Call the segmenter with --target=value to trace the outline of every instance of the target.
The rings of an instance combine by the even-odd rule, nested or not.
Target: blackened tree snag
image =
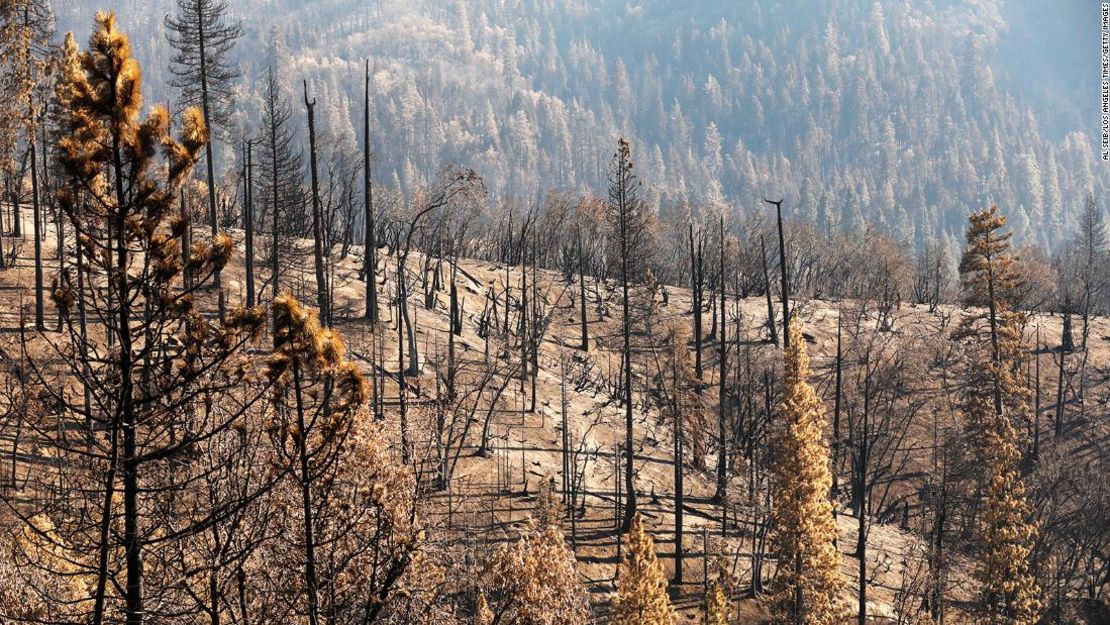
[[[790,312],[789,305],[789,282],[788,267],[786,259],[784,231],[781,208],[782,199],[775,201],[764,199],[764,202],[774,205],[776,209],[779,246],[779,256],[781,287],[781,297],[783,312],[783,343],[784,349],[789,348],[790,336],[786,329],[788,328]]]

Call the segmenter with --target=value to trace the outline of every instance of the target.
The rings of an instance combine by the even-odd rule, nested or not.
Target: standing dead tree
[[[625,416],[624,473],[625,503],[621,531],[628,532],[637,508],[635,484],[632,384],[632,361],[631,338],[633,321],[630,310],[631,283],[645,273],[649,233],[647,208],[638,194],[640,184],[633,171],[630,143],[621,138],[609,168],[609,187],[607,211],[610,232],[609,242],[613,250],[612,260],[616,262],[622,293],[622,400]]]
[[[781,207],[782,199],[775,201],[764,199],[765,203],[775,206],[777,219],[777,225],[779,244],[780,285],[783,314],[782,320],[784,349],[789,349],[789,334],[786,329],[788,328],[790,319],[789,292],[789,270],[786,258],[786,248]]]
[[[366,64],[364,91],[363,162],[364,240],[364,264],[362,269],[366,282],[366,316],[372,328],[376,327],[378,322],[377,279],[377,237],[375,221],[376,216],[373,201],[373,192],[370,129],[370,75],[369,60]]]
[[[304,81],[304,102],[306,110],[309,135],[311,187],[312,225],[317,304],[322,323],[329,328],[332,324],[329,291],[325,265],[325,224],[320,194],[316,137],[315,112],[316,99],[309,100],[307,81]]]
[[[262,172],[259,191],[260,221],[269,221],[270,238],[268,254],[270,275],[259,291],[260,301],[268,283],[270,287],[269,302],[283,292],[282,274],[296,248],[293,238],[301,236],[306,227],[305,200],[302,185],[304,170],[303,155],[296,146],[295,131],[290,122],[292,113],[288,98],[282,91],[275,71],[271,66],[266,73],[260,138],[259,168]]]
[[[226,0],[177,0],[177,15],[165,17],[166,36],[175,53],[171,64],[172,84],[182,90],[182,107],[198,107],[210,132],[225,131],[230,125],[234,92],[233,83],[239,76],[228,55],[243,33],[238,23],[227,21],[228,5]],[[207,175],[208,215],[212,237],[219,233],[217,214],[217,195],[212,141],[205,145]],[[224,315],[224,296],[221,289],[221,276],[217,271],[213,286],[218,292],[219,315]]]
[[[402,226],[404,235],[398,238],[396,269],[396,282],[398,366],[397,376],[401,422],[402,457],[405,464],[410,460],[412,451],[408,432],[405,376],[418,376],[420,369],[419,357],[414,324],[409,314],[408,296],[409,282],[406,263],[413,248],[414,236],[429,215],[458,199],[485,195],[484,185],[481,178],[472,170],[449,170],[443,174],[440,183],[425,195],[421,195],[415,210],[405,218],[407,222]],[[408,355],[408,366],[406,367],[406,343]]]

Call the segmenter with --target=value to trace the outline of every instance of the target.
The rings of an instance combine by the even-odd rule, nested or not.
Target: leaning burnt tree
[[[783,200],[774,201],[765,199],[763,201],[776,207],[777,226],[779,246],[779,257],[781,288],[781,299],[783,314],[782,320],[784,349],[788,349],[790,337],[787,330],[790,319],[789,296],[789,280],[788,267],[786,259],[786,249],[781,207]]]

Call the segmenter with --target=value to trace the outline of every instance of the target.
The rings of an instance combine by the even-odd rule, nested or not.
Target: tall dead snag
[[[311,187],[312,220],[314,251],[314,260],[317,300],[321,322],[326,326],[330,327],[332,323],[329,292],[325,267],[325,253],[331,253],[324,250],[325,241],[324,218],[320,195],[317,158],[315,112],[316,99],[309,100],[307,81],[303,81],[304,103],[306,108],[309,136]]]
[[[22,237],[24,232],[20,207],[24,176],[29,168],[32,175],[32,184],[37,195],[37,162],[35,133],[41,122],[41,107],[36,100],[36,92],[47,87],[44,80],[46,55],[42,53],[48,46],[53,34],[53,15],[48,4],[39,0],[11,0],[0,6],[0,62],[5,70],[0,73],[0,83],[4,96],[0,102],[0,173],[4,173],[6,197],[12,204],[10,222],[12,237]],[[19,149],[20,134],[27,140],[23,149]],[[0,268],[10,261],[0,254]],[[33,208],[38,211],[38,199],[34,199]],[[11,158],[18,152],[22,153],[19,158]],[[43,300],[39,296],[36,306]],[[14,248],[9,254],[14,257]]]
[[[630,143],[621,138],[609,168],[609,187],[607,207],[609,242],[613,252],[612,258],[617,262],[622,292],[622,402],[625,414],[624,468],[626,497],[621,532],[629,531],[636,510],[633,419],[632,390],[632,359],[631,344],[632,322],[630,310],[630,283],[645,273],[648,249],[649,225],[647,208],[638,194],[640,184],[633,171]]]
[[[282,292],[281,275],[283,264],[289,262],[288,256],[295,251],[295,245],[287,240],[301,237],[305,229],[304,198],[302,184],[304,175],[303,154],[297,149],[294,129],[291,123],[292,111],[288,100],[281,90],[273,67],[267,69],[265,81],[260,142],[259,167],[264,173],[260,180],[260,206],[264,207],[259,219],[268,212],[270,236],[269,262],[270,276],[268,281],[271,288],[269,302]]]
[[[364,262],[363,271],[366,282],[366,317],[372,328],[376,327],[378,320],[377,285],[377,248],[375,216],[373,201],[373,189],[371,165],[370,122],[370,76],[369,61],[366,62],[364,93],[363,162],[364,204]]]
[[[662,413],[670,418],[674,432],[674,482],[675,496],[673,512],[675,543],[674,573],[671,584],[678,585],[683,584],[684,472],[687,439],[690,438],[689,431],[699,429],[703,418],[704,402],[699,390],[700,382],[695,373],[687,345],[689,341],[689,331],[683,324],[673,324],[668,330],[664,357],[659,368],[657,389],[662,401]]]
[[[34,322],[36,330],[45,331],[44,310],[44,277],[42,251],[42,242],[45,236],[43,206],[45,199],[43,191],[48,164],[45,159],[46,145],[42,145],[44,159],[41,164],[43,177],[41,182],[37,134],[41,127],[45,140],[45,106],[39,93],[49,89],[48,59],[41,49],[52,34],[52,16],[48,8],[39,3],[20,0],[10,3],[4,10],[3,29],[8,31],[15,49],[10,55],[3,55],[4,50],[0,49],[0,57],[6,64],[11,77],[7,87],[14,87],[13,91],[4,90],[6,98],[19,97],[12,110],[5,113],[14,117],[15,130],[22,125],[26,138],[25,159],[29,159],[28,167],[30,175],[33,225],[34,281]],[[22,176],[18,176],[17,187],[22,185]],[[16,215],[16,228],[21,228]],[[8,38],[0,34],[0,42]]]
[[[43,263],[42,252],[43,226],[38,173],[37,155],[34,126],[28,131],[32,193],[33,239],[34,261],[35,326],[38,331],[45,330],[44,315]],[[32,104],[29,114],[33,120],[36,112]]]
[[[703,378],[702,347],[702,330],[703,291],[704,283],[703,260],[704,236],[699,232],[696,237],[692,222],[689,226],[689,245],[692,297],[693,326],[694,330],[695,369],[698,379]]]
[[[64,329],[52,353],[65,361],[61,373],[80,378],[89,403],[75,402],[51,376],[60,373],[47,362],[35,367],[64,418],[77,414],[90,421],[87,437],[76,443],[60,428],[44,428],[38,435],[64,458],[57,465],[74,488],[58,491],[26,520],[53,526],[50,534],[36,534],[65,556],[67,576],[81,579],[88,595],[68,608],[79,613],[71,619],[96,624],[121,619],[130,625],[163,620],[176,603],[171,597],[196,570],[184,571],[162,556],[148,569],[146,556],[216,528],[235,504],[230,496],[209,501],[210,515],[178,513],[192,504],[182,495],[191,483],[223,480],[220,468],[241,452],[242,438],[235,428],[257,397],[238,389],[248,369],[238,356],[264,325],[260,310],[237,309],[217,323],[202,316],[192,303],[197,288],[210,282],[231,255],[231,240],[225,236],[197,245],[189,256],[193,286],[181,288],[182,265],[178,239],[183,224],[176,212],[178,195],[209,138],[201,111],[187,108],[178,139],[169,136],[169,113],[160,107],[141,120],[141,71],[111,13],[98,13],[88,52],[80,52],[70,35],[56,98],[66,133],[58,145],[58,160],[63,176],[57,201],[78,238],[80,275],[62,274],[55,281],[53,297],[63,315]],[[104,324],[105,333],[84,328],[84,311]],[[169,158],[169,176],[157,170],[160,149]],[[209,454],[205,462],[194,462],[200,453]],[[167,533],[167,515],[172,518],[173,531]]]
[[[245,248],[246,298],[246,306],[251,309],[255,304],[254,245],[253,177],[253,142],[248,140],[245,144],[243,181],[244,193],[244,199],[242,220],[244,228],[245,242]]]
[[[1038,585],[1032,571],[1032,557],[1039,530],[1032,520],[1020,466],[1022,460],[1021,447],[1013,419],[1028,419],[1028,402],[1031,395],[1020,369],[1027,349],[1023,336],[1024,316],[1014,305],[1022,281],[1010,250],[1011,233],[1003,231],[1007,220],[993,207],[972,214],[966,236],[967,244],[959,267],[967,304],[987,311],[965,317],[954,336],[969,340],[970,349],[963,403],[965,426],[979,465],[986,469],[978,478],[981,488],[983,554],[977,575],[981,584],[983,623],[1025,625],[1038,622],[1041,610]]]
[[[788,267],[786,258],[784,228],[781,207],[783,200],[774,201],[764,199],[764,202],[775,206],[776,210],[779,247],[780,280],[781,298],[783,313],[783,331],[784,349],[789,348],[790,337],[788,330],[790,313],[789,302],[789,282]]]
[[[762,266],[763,278],[763,285],[767,306],[767,326],[769,330],[769,341],[777,347],[778,343],[777,325],[772,299],[772,295],[764,236],[760,233],[760,242]]]
[[[719,314],[720,328],[718,343],[718,363],[719,369],[718,392],[718,450],[716,484],[714,498],[717,502],[725,503],[727,486],[727,472],[728,444],[726,414],[727,356],[727,336],[725,280],[725,252],[726,240],[724,226],[724,218],[722,214],[719,223],[719,259],[718,278],[720,310]]]
[[[1101,275],[1100,269],[1105,267],[1107,248],[1107,239],[1103,215],[1093,194],[1089,194],[1085,199],[1083,210],[1080,215],[1076,242],[1082,265],[1080,278],[1082,290],[1081,318],[1082,316],[1081,347],[1086,351],[1088,338],[1090,333],[1089,322],[1091,314],[1106,286],[1105,279]]]
[[[581,228],[580,225],[576,231],[577,249],[577,259],[579,282],[580,326],[580,349],[583,351],[589,351],[589,340],[588,323],[586,301],[585,276],[585,269],[586,265],[584,257]]]
[[[842,304],[837,313],[837,328],[834,373],[834,400],[833,425],[831,446],[832,454],[832,482],[830,497],[834,505],[834,516],[837,501],[840,495],[839,481],[841,437],[841,417],[843,381],[842,377],[843,369],[843,357],[842,342],[843,310]]]

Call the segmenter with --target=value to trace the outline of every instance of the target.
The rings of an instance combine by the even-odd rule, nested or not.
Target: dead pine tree
[[[580,350],[589,352],[589,321],[587,311],[587,295],[586,284],[587,274],[596,256],[596,242],[587,243],[584,238],[583,231],[588,232],[597,226],[599,202],[596,198],[588,196],[580,199],[575,208],[575,251],[576,271],[578,275],[578,295],[580,335]]]
[[[1039,538],[1039,525],[1028,520],[1033,517],[1021,468],[1021,441],[1013,422],[1029,417],[1027,399],[1030,393],[1019,373],[1028,350],[1023,333],[1027,315],[1010,298],[1023,279],[1012,251],[1006,217],[993,205],[988,209],[970,214],[965,248],[960,265],[960,278],[965,290],[964,304],[986,311],[964,318],[953,337],[959,340],[971,338],[963,401],[964,432],[971,445],[979,474],[974,477],[981,485],[978,496],[982,512],[980,535],[984,548],[976,575],[981,585],[982,623],[1020,625],[1039,622],[1042,609],[1033,553]]]
[[[568,503],[570,480],[569,449],[569,437],[568,408],[566,393],[566,356],[560,353],[560,412],[561,422],[560,426],[561,434],[561,493],[564,506]],[[566,508],[569,515],[574,516],[573,505]]]
[[[675,545],[674,573],[670,584],[677,586],[683,584],[684,475],[688,418],[699,420],[698,414],[703,408],[703,398],[700,392],[700,381],[694,372],[688,347],[689,331],[683,324],[672,324],[668,330],[664,357],[658,365],[657,390],[663,401],[662,412],[670,418],[674,433],[673,445],[674,463],[674,483],[675,495],[673,513]]]
[[[34,259],[35,328],[40,331],[45,331],[42,244],[43,235],[42,222],[42,214],[36,151],[35,130],[33,124],[28,131],[28,151],[30,158],[30,169],[32,188],[33,241]],[[31,118],[35,118],[35,111],[32,103],[30,112]]]
[[[589,351],[589,341],[585,282],[585,265],[583,257],[583,248],[580,228],[576,233],[577,245],[577,260],[579,279],[580,330],[580,349],[583,351]]]
[[[1082,291],[1082,302],[1081,315],[1082,321],[1081,346],[1085,351],[1090,332],[1089,323],[1093,308],[1105,287],[1105,282],[1099,278],[1099,266],[1106,252],[1107,237],[1102,213],[1099,209],[1094,195],[1089,193],[1086,198],[1079,219],[1079,224],[1075,244],[1081,257],[1080,280]]]
[[[836,348],[835,355],[833,429],[831,444],[832,458],[832,486],[830,494],[830,498],[833,503],[833,513],[835,518],[838,508],[837,503],[840,488],[838,475],[840,468],[841,424],[842,394],[842,376],[843,362],[842,337],[843,311],[838,308],[837,323]]]
[[[282,93],[275,70],[271,67],[266,72],[263,90],[263,107],[259,141],[259,168],[264,172],[259,181],[261,216],[267,213],[270,233],[269,266],[270,302],[282,292],[281,275],[283,264],[289,262],[286,256],[295,251],[294,246],[286,240],[291,233],[299,236],[302,229],[304,199],[301,185],[303,178],[303,154],[295,147],[297,143],[292,123],[292,111],[289,99]],[[259,295],[266,289],[264,283]]]
[[[172,85],[182,90],[182,105],[198,107],[202,112],[206,127],[213,131],[224,131],[230,127],[234,95],[234,83],[239,76],[229,53],[243,33],[240,24],[227,20],[228,6],[227,0],[177,0],[177,15],[165,17],[164,24],[167,38],[175,53],[171,63]],[[209,224],[213,238],[219,232],[215,170],[212,142],[205,145]],[[218,293],[219,315],[224,316],[225,306],[220,273],[216,272],[214,287]]]
[[[367,400],[366,383],[356,366],[342,359],[344,348],[335,335],[321,327],[315,314],[304,309],[290,296],[279,296],[272,304],[275,333],[275,356],[269,360],[267,376],[276,383],[275,408],[282,421],[271,436],[282,466],[293,480],[299,496],[302,530],[301,542],[304,571],[303,581],[308,621],[313,625],[320,623],[320,586],[327,583],[318,574],[321,525],[315,516],[324,509],[322,492],[332,481],[338,456],[342,454],[358,410]]]
[[[536,413],[537,388],[539,373],[539,350],[542,343],[546,324],[546,315],[541,315],[540,297],[538,283],[538,228],[533,228],[532,255],[531,306],[530,355],[532,372],[531,381],[531,391],[529,412]]]
[[[0,146],[4,169],[12,203],[12,232],[15,237],[23,237],[20,201],[24,171],[30,169],[34,225],[35,305],[35,327],[41,331],[45,329],[43,314],[43,282],[41,241],[43,237],[42,212],[37,150],[36,131],[45,122],[42,104],[36,106],[36,92],[48,90],[48,58],[43,52],[53,34],[53,19],[47,4],[33,0],[18,0],[7,3],[0,11],[0,61],[5,66],[1,76],[4,86],[3,121],[0,121]],[[20,132],[25,134],[26,141],[18,167],[8,156],[15,152]],[[4,251],[0,248],[0,269],[5,267]],[[42,165],[45,171],[47,164],[45,159]]]
[[[630,304],[631,282],[644,273],[649,243],[648,215],[646,206],[638,194],[640,184],[633,171],[630,144],[623,138],[618,141],[618,149],[612,159],[609,170],[609,190],[606,210],[609,228],[609,243],[614,253],[622,292],[622,401],[625,415],[624,466],[624,486],[626,497],[621,532],[628,532],[637,508],[634,480],[634,448],[632,386],[632,358],[631,345],[632,323]]]
[[[210,469],[225,462],[176,463],[172,477],[166,474],[164,461],[203,451],[235,450],[241,438],[234,427],[260,396],[238,393],[246,369],[228,366],[264,326],[260,311],[236,310],[223,321],[208,320],[194,307],[194,289],[207,285],[231,255],[232,243],[226,235],[198,245],[189,257],[195,286],[181,288],[182,264],[178,244],[177,195],[201,155],[210,135],[199,109],[187,108],[178,138],[169,136],[169,113],[161,106],[141,120],[141,70],[112,14],[99,13],[88,52],[79,52],[72,37],[66,37],[66,56],[57,96],[66,133],[58,148],[58,160],[62,174],[58,202],[75,232],[80,232],[77,280],[63,273],[55,283],[54,300],[67,322],[53,353],[66,354],[67,367],[85,386],[84,404],[74,404],[64,391],[42,379],[63,414],[84,415],[90,422],[84,446],[75,449],[64,433],[44,430],[37,433],[62,454],[80,456],[59,466],[89,473],[89,492],[75,493],[63,506],[74,513],[50,518],[59,536],[86,536],[65,546],[67,561],[82,563],[80,573],[90,581],[81,599],[81,621],[98,625],[113,619],[133,625],[165,621],[167,600],[177,586],[176,573],[164,575],[158,570],[173,566],[165,556],[185,541],[208,532],[221,523],[227,511],[221,504],[204,516],[175,518],[173,534],[153,542],[150,529],[164,522],[158,516],[191,485],[217,476]],[[153,174],[160,147],[169,158],[169,175],[158,181]],[[85,310],[110,328],[106,334],[85,329]]]

